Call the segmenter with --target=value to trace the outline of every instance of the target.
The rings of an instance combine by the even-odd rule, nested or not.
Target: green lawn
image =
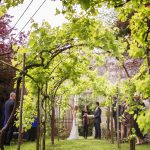
[[[101,140],[87,139],[89,140],[80,139],[78,140],[62,140],[58,142],[56,139],[56,144],[53,146],[49,144],[49,141],[47,141],[46,150],[117,150],[117,148],[116,144],[111,144],[109,141]],[[26,142],[21,146],[21,150],[35,150],[35,142]],[[142,145],[136,146],[136,150],[150,150],[150,144],[148,145]],[[121,150],[129,150],[129,144],[127,143],[125,144],[121,144]],[[6,150],[16,150],[17,148],[16,144],[13,144],[9,147],[5,147]]]

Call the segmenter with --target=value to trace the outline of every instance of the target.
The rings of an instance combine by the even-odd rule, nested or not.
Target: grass
[[[78,140],[60,140],[59,143],[57,139],[55,142],[55,145],[53,146],[51,145],[49,140],[47,140],[46,149],[47,150],[117,150],[117,148],[116,144],[112,144],[108,141],[104,140],[95,140],[91,138],[86,140],[85,140],[82,138]],[[24,142],[21,146],[21,150],[34,150],[36,149],[35,142]],[[142,145],[136,146],[136,150],[150,150],[150,144],[148,145]],[[17,148],[17,147],[16,143],[14,143],[10,146],[5,147],[6,150],[16,150]],[[129,143],[125,143],[127,144],[121,144],[121,150],[129,150]]]

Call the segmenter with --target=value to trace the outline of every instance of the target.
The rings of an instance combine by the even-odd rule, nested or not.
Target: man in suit
[[[3,127],[4,123],[4,106],[2,98],[0,96],[0,129]]]
[[[16,99],[16,94],[13,92],[10,93],[10,97],[5,103],[5,124],[6,124],[13,110],[15,101]],[[13,134],[13,129],[14,119],[12,119],[12,121],[6,131],[5,138],[5,145],[10,145],[10,142],[12,138]]]
[[[95,139],[101,139],[101,130],[100,126],[101,120],[101,110],[99,106],[99,102],[96,102],[96,108],[94,112],[94,119],[95,133]]]

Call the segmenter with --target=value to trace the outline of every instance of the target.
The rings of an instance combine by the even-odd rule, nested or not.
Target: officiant
[[[83,135],[86,140],[88,136],[88,130],[89,122],[88,113],[89,115],[89,110],[87,105],[85,105],[82,111],[82,117],[83,131]]]

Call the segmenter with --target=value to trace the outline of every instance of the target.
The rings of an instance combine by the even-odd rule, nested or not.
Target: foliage
[[[0,3],[2,3],[0,6],[0,16],[2,16],[6,13],[7,9],[11,8],[9,7],[14,7],[18,5],[19,4],[23,3],[25,1],[23,0],[14,0],[16,1],[12,0],[3,0],[3,2],[0,1]]]
[[[141,132],[142,130],[144,134],[148,134],[146,133],[150,132],[150,129],[148,125],[150,122],[150,109],[148,109],[148,111],[147,109],[145,113],[141,113],[139,117],[138,118],[138,123],[141,130]]]
[[[23,107],[23,114],[22,112],[23,120],[23,124],[22,122],[23,126],[23,131],[26,131],[30,129],[32,125],[33,121],[34,122],[37,115],[36,111],[35,107],[36,109],[36,103],[35,99],[33,99],[31,95],[27,94],[29,95],[24,96],[24,102],[25,100]],[[19,127],[19,112],[17,112],[17,117],[16,126]]]
[[[17,65],[22,63],[22,53],[26,51],[26,66],[28,69],[28,74],[34,78],[34,80],[28,77],[27,78],[27,87],[33,87],[28,91],[33,97],[37,97],[37,86],[42,87],[48,81],[48,91],[49,95],[53,94],[58,97],[63,95],[62,101],[67,100],[71,94],[79,94],[83,92],[87,89],[94,90],[96,95],[100,94],[105,95],[109,102],[106,102],[106,105],[109,105],[113,96],[119,91],[120,97],[123,101],[126,95],[128,97],[127,102],[132,105],[133,101],[133,95],[135,91],[141,92],[145,98],[150,96],[149,84],[150,66],[149,54],[150,52],[150,43],[149,45],[150,37],[150,17],[149,0],[138,0],[140,1],[132,0],[125,1],[119,0],[104,0],[106,1],[98,0],[62,0],[63,10],[57,10],[57,14],[62,13],[65,15],[69,22],[68,24],[64,24],[62,27],[52,28],[50,26],[47,22],[43,22],[42,27],[35,23],[33,23],[32,31],[26,48],[21,48],[16,51],[18,56],[13,64],[18,66],[21,70],[21,65]],[[94,48],[103,49],[105,53],[107,53],[106,57],[111,56],[117,58],[121,64],[130,57],[143,59],[143,63],[138,74],[133,78],[129,77],[130,79],[121,83],[121,86],[117,85],[112,86],[102,77],[93,79],[97,72],[92,71],[88,68],[92,59],[99,60],[93,54]],[[97,17],[99,13],[99,8],[107,3],[108,7],[114,7],[119,15],[119,19],[123,22],[128,22],[129,32],[121,35],[119,29],[115,27],[109,28],[104,27]],[[5,0],[4,4],[0,9],[0,13],[12,6],[15,6],[24,1],[11,1]],[[142,126],[148,126],[149,120]],[[66,106],[65,102],[62,106]],[[77,10],[81,10],[78,13]]]
[[[149,52],[150,47],[149,43],[150,37],[150,15],[149,2],[148,0],[142,1],[138,1],[132,0],[134,1],[128,1],[124,2],[118,1],[118,4],[114,3],[114,1],[113,0],[111,4],[113,4],[116,8],[116,9],[119,13],[119,20],[120,18],[122,22],[128,21],[129,25],[130,32],[128,32],[124,38],[127,43],[127,53],[130,57],[143,59],[143,63],[140,68],[139,72],[134,78],[130,80],[130,83],[126,83],[126,84],[127,85],[122,88],[124,92],[123,91],[122,95],[126,96],[127,94],[128,98],[127,102],[131,105],[133,105],[133,99],[132,97],[135,91],[136,91],[140,92],[143,96],[143,98],[148,98],[150,97],[149,84],[149,80],[150,76],[149,71]],[[140,121],[144,121],[140,118],[138,122],[141,127],[142,130],[144,126],[144,130],[146,133],[146,130],[149,131],[149,125],[148,123],[149,117],[146,117],[148,121],[142,122]],[[149,111],[145,112],[145,116],[149,116],[147,112]],[[132,109],[134,110],[133,106]]]
[[[149,86],[150,88],[150,76],[146,74],[146,75],[143,76],[143,79],[140,80],[140,79],[135,80],[135,85],[138,92],[139,90],[140,94],[141,92],[144,98],[149,98],[150,96],[150,91]]]
[[[105,46],[106,49],[113,50],[113,42],[111,45],[104,45],[102,41],[98,43],[98,39],[103,37],[104,41],[109,37],[111,41],[114,35],[105,31],[97,32],[101,27],[101,23],[93,18],[84,17],[82,18],[74,18],[72,23],[65,24],[60,28],[51,28],[47,22],[43,22],[42,26],[37,25],[39,24],[33,23],[32,31],[30,34],[28,43],[26,48],[21,48],[17,50],[17,61],[12,62],[17,65],[21,70],[21,65],[22,59],[22,55],[24,51],[26,54],[26,68],[29,68],[27,74],[30,75],[26,77],[26,84],[27,94],[31,94],[30,98],[35,99],[37,98],[37,86],[43,88],[47,82],[48,86],[47,90],[51,101],[49,102],[50,106],[52,105],[52,101],[54,100],[56,104],[62,106],[63,112],[67,106],[67,102],[69,97],[74,94],[79,94],[83,92],[87,89],[90,89],[96,92],[96,93],[103,94],[105,89],[103,85],[107,81],[102,77],[95,77],[97,72],[90,67],[103,64],[100,56],[95,54],[93,50],[95,46],[97,47],[101,46]],[[24,101],[28,103],[28,102],[32,103],[32,101]],[[61,100],[56,98],[61,97]],[[32,75],[32,78],[28,77]],[[117,47],[116,45],[116,50],[118,50]],[[42,96],[41,99],[45,97]]]
[[[6,62],[10,64],[11,64],[12,57],[13,59],[14,57],[14,52],[12,47],[12,43],[13,45],[15,43],[17,46],[18,47],[21,45],[23,45],[26,38],[27,37],[23,34],[19,34],[19,38],[15,38],[16,35],[12,33],[12,29],[13,30],[10,24],[12,20],[13,17],[7,14],[6,14],[1,17],[0,18],[0,62],[0,92],[1,98],[2,100],[6,100],[9,98],[9,94],[13,89],[14,91],[14,84],[15,70],[11,67],[7,65],[2,63],[2,61]]]
[[[7,14],[6,14],[1,17],[0,18],[0,37],[1,35],[0,44],[0,58],[8,62],[10,62],[11,58],[12,56],[13,58],[13,54],[14,52],[12,46],[14,44],[18,45],[16,46],[18,47],[24,44],[25,44],[26,35],[22,34],[24,33],[19,34],[19,38],[16,38],[14,33],[12,33],[12,30],[16,30],[17,29],[13,29],[10,25],[11,21],[13,18],[13,17]]]

